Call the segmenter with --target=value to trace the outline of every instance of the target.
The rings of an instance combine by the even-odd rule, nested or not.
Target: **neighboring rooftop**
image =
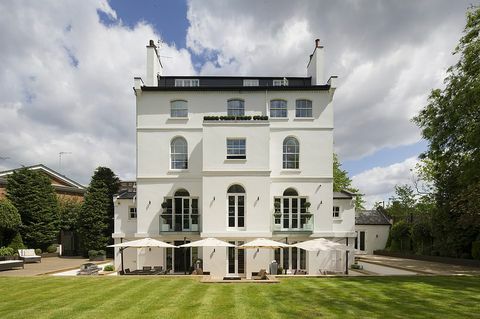
[[[136,195],[136,192],[134,191],[124,191],[120,193],[119,193],[117,197],[117,199],[134,199]]]
[[[336,199],[352,199],[357,195],[354,193],[350,192],[346,190],[342,190],[339,192],[333,192],[333,198]]]
[[[391,224],[388,218],[379,210],[359,210],[355,212],[355,224],[358,225],[391,225]]]

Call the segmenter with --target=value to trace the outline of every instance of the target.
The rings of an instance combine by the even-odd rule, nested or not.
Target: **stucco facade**
[[[323,79],[323,60],[323,48],[317,43],[305,78],[260,78],[259,85],[253,87],[224,84],[245,79],[238,77],[188,77],[200,81],[198,86],[180,88],[161,84],[176,77],[163,77],[147,69],[146,86],[140,78],[135,80],[137,155],[137,185],[135,198],[116,198],[114,241],[151,237],[176,244],[208,237],[214,237],[239,244],[261,237],[289,243],[323,237],[354,246],[354,213],[352,197],[334,199],[332,170],[333,138],[333,98],[336,86],[334,77],[325,83]],[[258,251],[221,248],[194,248],[187,253],[188,267],[197,257],[203,260],[203,269],[218,277],[234,274],[248,277],[262,268],[268,269],[268,265],[274,258],[287,269],[305,269],[314,274],[333,258],[327,254],[309,253],[291,248],[281,251],[262,249]],[[177,250],[154,249],[147,251],[141,250],[124,255],[125,268],[136,268],[145,265],[162,265],[176,272],[185,270],[176,259],[181,257]],[[244,112],[236,119],[211,118],[229,115],[230,100],[242,101]],[[180,170],[173,161],[180,158],[174,145],[180,139],[188,163],[181,162]],[[177,100],[189,109],[186,116],[172,116],[172,107]],[[147,66],[156,65],[156,47],[151,43],[147,48]],[[241,155],[230,156],[229,144],[231,140],[240,140]],[[279,105],[287,108],[274,116],[272,101],[283,100]],[[299,100],[311,108],[299,116]],[[136,206],[137,219],[129,218],[129,209]],[[332,211],[334,204],[340,208],[340,215],[334,218]],[[293,148],[287,145],[288,140],[296,142]],[[275,86],[275,79],[282,82],[283,86]],[[253,120],[247,116],[265,116]],[[294,84],[308,82],[305,86]],[[254,80],[259,77],[247,77]],[[117,267],[120,261],[116,258]]]

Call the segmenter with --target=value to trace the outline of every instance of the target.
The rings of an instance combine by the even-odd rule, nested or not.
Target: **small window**
[[[199,85],[199,79],[175,79],[175,87],[198,87]]]
[[[259,80],[257,79],[244,79],[243,82],[243,86],[250,87],[255,86],[259,86]]]
[[[301,118],[308,118],[313,116],[312,113],[312,103],[310,100],[300,99],[298,100],[296,100],[296,117]]]
[[[230,116],[244,116],[245,114],[245,112],[244,101],[239,99],[232,99],[227,101],[227,114]]]
[[[270,117],[275,118],[286,118],[287,116],[287,102],[284,100],[271,100],[270,103]]]
[[[136,207],[129,207],[129,219],[136,219],[137,217],[137,212]]]
[[[233,138],[228,138],[227,141],[227,159],[246,159],[246,141],[245,139]]]
[[[340,207],[336,206],[333,206],[333,218],[340,218]]]
[[[288,86],[288,81],[285,77],[284,79],[281,79],[273,80],[273,86]]]
[[[188,117],[188,106],[187,101],[181,100],[171,101],[171,117],[179,117],[181,118]]]
[[[227,193],[245,193],[245,190],[241,185],[235,184],[231,186],[230,186],[227,191]]]

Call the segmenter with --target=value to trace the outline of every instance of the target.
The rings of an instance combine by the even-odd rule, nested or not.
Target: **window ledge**
[[[190,118],[188,117],[169,117],[168,120],[187,120]]]
[[[167,172],[170,173],[185,173],[189,172],[189,169],[171,169]]]
[[[343,218],[341,217],[333,217],[333,221],[343,221]]]
[[[282,169],[281,172],[281,174],[300,174],[301,172],[301,170],[299,169]]]
[[[231,162],[240,163],[244,163],[248,160],[246,159],[229,159],[227,158],[223,161],[226,162]]]
[[[295,116],[294,121],[312,121],[316,119],[313,117],[296,117]]]
[[[269,117],[269,120],[272,121],[287,121],[290,119],[287,117]]]

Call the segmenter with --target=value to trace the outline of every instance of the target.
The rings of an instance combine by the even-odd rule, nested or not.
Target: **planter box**
[[[92,261],[104,261],[106,260],[106,256],[105,255],[101,255],[101,256],[90,257],[89,260]]]

